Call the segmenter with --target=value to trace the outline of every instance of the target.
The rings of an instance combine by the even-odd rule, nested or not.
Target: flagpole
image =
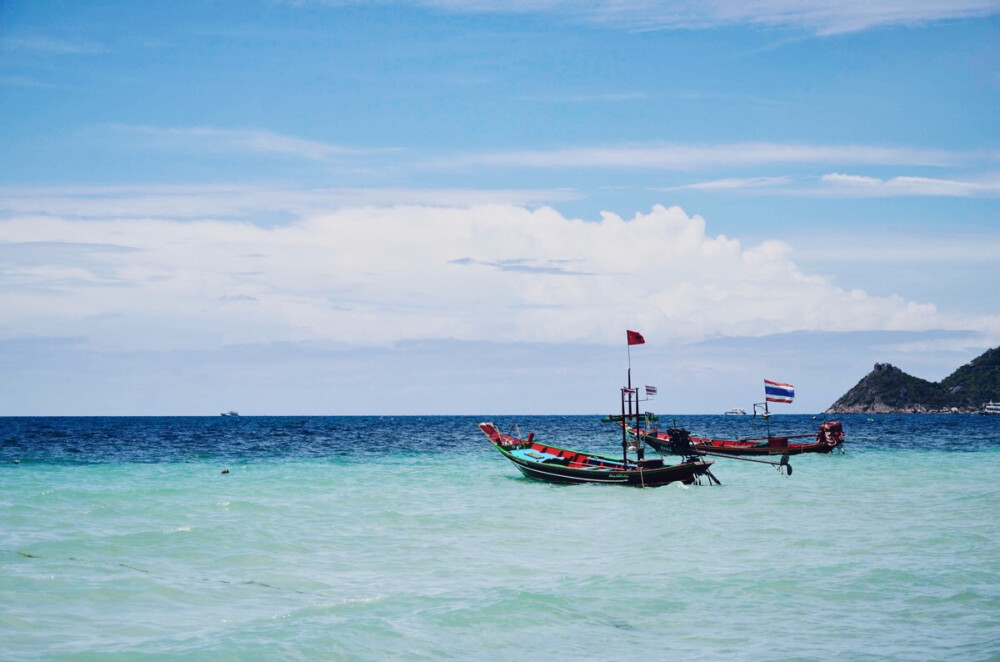
[[[622,420],[621,419],[622,432],[623,469],[628,471],[628,463],[627,450],[628,446],[627,439],[627,422],[625,406],[625,397],[632,397],[623,390],[621,394],[621,406]],[[629,402],[629,409],[631,409],[631,399]]]
[[[627,384],[629,399],[628,415],[632,416],[631,379],[631,363],[630,348],[632,344],[643,344],[645,341],[641,334],[630,330],[626,330],[627,342],[628,371],[627,376]],[[638,394],[635,400],[636,408],[635,417],[638,425],[639,401]]]
[[[631,388],[631,374],[630,351],[630,345],[627,345],[628,366],[627,377],[627,385],[630,390]]]
[[[630,378],[631,367],[630,354],[630,346],[631,346],[627,341],[627,350],[628,364],[628,368],[629,380]],[[629,382],[629,386],[631,386],[630,381]]]
[[[628,370],[627,374],[628,400],[628,413],[631,418],[632,413],[631,382],[630,345],[627,341]],[[636,412],[636,422],[638,426],[638,402],[636,402],[637,411]]]

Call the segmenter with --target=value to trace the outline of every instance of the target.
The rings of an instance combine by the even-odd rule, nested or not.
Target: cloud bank
[[[744,247],[739,240],[707,233],[705,221],[676,207],[657,207],[628,219],[606,212],[598,222],[569,218],[548,207],[534,209],[510,203],[446,207],[422,205],[350,208],[310,215],[273,227],[215,219],[69,219],[53,216],[16,215],[0,223],[0,338],[69,337],[92,349],[203,349],[243,343],[319,342],[350,346],[388,345],[402,341],[449,339],[498,342],[619,343],[624,327],[637,328],[663,341],[690,341],[719,336],[757,336],[796,331],[971,329],[984,332],[1000,329],[998,317],[945,318],[931,305],[843,289],[796,263],[790,246],[776,240]]]

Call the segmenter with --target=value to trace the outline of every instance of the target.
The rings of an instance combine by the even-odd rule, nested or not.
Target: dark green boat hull
[[[621,459],[561,448],[534,442],[531,435],[525,440],[502,434],[492,423],[481,423],[479,426],[499,452],[517,467],[522,474],[532,479],[560,483],[594,483],[615,484],[642,487],[653,487],[678,482],[685,484],[695,483],[700,476],[707,473],[713,462],[699,458],[693,458],[676,465],[665,465],[660,459],[641,462],[630,461],[626,464]],[[587,464],[586,468],[569,465]]]

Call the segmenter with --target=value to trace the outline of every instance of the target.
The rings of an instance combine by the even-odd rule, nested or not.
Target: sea
[[[0,660],[792,660],[1000,660],[1000,416],[954,415],[839,415],[847,436],[843,454],[792,456],[792,475],[765,464],[718,459],[712,469],[722,485],[672,485],[647,489],[610,485],[555,485],[526,479],[490,445],[475,424],[484,419],[552,444],[618,455],[621,433],[595,416],[231,417],[0,418]],[[748,416],[675,416],[659,424],[680,424],[696,435],[749,436],[763,423]],[[823,416],[772,416],[774,433],[814,432]]]

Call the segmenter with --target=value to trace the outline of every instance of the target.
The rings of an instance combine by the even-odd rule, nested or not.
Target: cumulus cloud
[[[598,222],[569,218],[548,207],[533,209],[508,203],[455,207],[417,205],[351,208],[311,215],[273,227],[208,219],[86,219],[16,216],[0,223],[0,307],[6,311],[0,337],[83,337],[96,349],[210,348],[233,343],[316,342],[371,345],[418,339],[451,339],[508,342],[620,342],[622,327],[637,327],[666,340],[693,340],[716,336],[755,336],[802,330],[915,330],[951,328],[958,322],[938,315],[933,305],[842,289],[798,266],[790,247],[776,240],[746,247],[737,239],[707,233],[704,219],[661,205],[628,219],[606,212]],[[970,323],[995,329],[998,320],[984,317]]]

